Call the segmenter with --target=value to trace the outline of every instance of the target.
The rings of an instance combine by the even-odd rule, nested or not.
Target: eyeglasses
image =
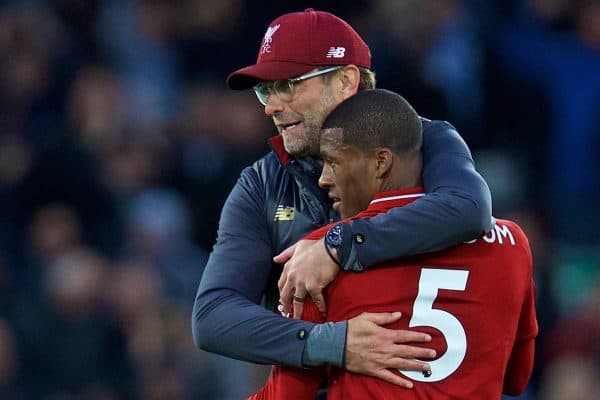
[[[282,80],[261,82],[255,85],[253,88],[257,97],[262,105],[266,106],[270,95],[274,93],[283,101],[288,102],[293,99],[295,92],[295,84],[302,81],[338,70],[345,66],[332,66],[330,67],[322,68],[293,78]]]

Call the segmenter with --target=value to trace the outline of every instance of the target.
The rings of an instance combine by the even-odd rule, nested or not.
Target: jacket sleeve
[[[427,195],[403,207],[395,208],[371,218],[355,219],[349,223],[353,237],[360,233],[363,239],[358,243],[351,239],[352,250],[347,252],[362,267],[369,267],[379,263],[401,257],[440,250],[478,237],[492,228],[492,207],[490,191],[486,183],[475,169],[473,160],[467,145],[454,128],[448,122],[423,120],[423,181]]]
[[[254,169],[246,168],[227,199],[221,214],[217,241],[208,261],[199,286],[193,309],[192,328],[195,344],[204,350],[245,361],[268,364],[282,364],[301,367],[305,340],[314,324],[310,322],[288,319],[263,308],[259,305],[273,268],[271,242],[265,211],[262,183]]]

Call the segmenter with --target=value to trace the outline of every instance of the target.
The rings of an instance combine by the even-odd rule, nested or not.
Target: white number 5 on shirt
[[[420,275],[418,293],[414,303],[412,317],[409,323],[409,327],[427,326],[435,328],[440,331],[445,338],[447,345],[447,350],[443,356],[436,360],[428,362],[431,367],[431,375],[426,377],[420,372],[399,370],[402,374],[416,381],[427,382],[435,382],[445,379],[458,369],[464,359],[466,352],[467,342],[464,327],[456,317],[448,312],[433,308],[433,304],[438,294],[438,289],[444,289],[464,291],[470,271],[462,270],[454,270],[423,268]]]

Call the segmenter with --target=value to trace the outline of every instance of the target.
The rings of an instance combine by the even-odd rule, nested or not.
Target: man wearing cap
[[[412,331],[387,329],[381,326],[400,320],[399,313],[364,314],[347,321],[319,324],[283,317],[275,312],[280,296],[284,311],[300,315],[305,296],[310,295],[323,313],[325,305],[321,291],[341,269],[358,273],[386,260],[438,250],[479,237],[491,227],[491,201],[488,187],[475,169],[468,147],[449,123],[423,119],[423,180],[427,195],[405,207],[395,208],[369,219],[359,219],[337,225],[321,240],[295,242],[314,229],[339,219],[326,192],[317,187],[323,163],[318,162],[320,127],[328,113],[344,100],[361,90],[374,89],[375,83],[369,48],[355,30],[343,20],[329,13],[308,9],[303,12],[286,14],[274,20],[268,27],[260,47],[256,64],[236,71],[228,77],[227,84],[236,90],[252,88],[280,133],[269,141],[273,151],[242,171],[222,210],[217,241],[200,282],[192,317],[194,339],[199,348],[246,361],[304,367],[328,363],[357,373],[374,376],[398,385],[410,387],[410,382],[398,376],[386,374],[388,368],[428,371],[429,365],[415,359],[436,357],[434,350],[402,344],[430,341],[430,335]],[[264,296],[268,310],[258,305]],[[275,262],[285,264],[283,271]]]

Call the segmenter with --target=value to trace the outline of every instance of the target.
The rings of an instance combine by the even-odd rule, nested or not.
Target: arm
[[[364,318],[360,316],[353,318],[352,329],[346,321],[334,324],[316,324],[312,322],[288,319],[262,308],[258,304],[267,286],[273,265],[271,261],[272,252],[269,230],[265,218],[261,183],[253,169],[246,169],[227,200],[222,212],[217,242],[209,259],[199,287],[192,315],[192,326],[195,344],[202,349],[249,362],[279,364],[297,367],[321,365],[325,363],[343,367],[343,358],[356,369],[361,368],[364,373],[376,376],[382,369],[392,368],[422,371],[428,368],[427,364],[413,359],[423,356],[423,349],[402,344],[409,342],[425,342],[430,340],[429,335],[415,332],[397,331],[381,327],[398,318],[375,314],[379,319],[365,327],[361,322]],[[346,340],[352,353],[361,355],[356,359],[347,355]]]
[[[518,396],[524,391],[530,378],[533,367],[534,353],[534,341],[532,337],[531,339],[523,342],[516,343],[511,354],[510,360],[507,368],[503,386],[503,393],[512,396]]]
[[[313,399],[317,398],[317,394],[321,383],[325,377],[326,371],[325,366],[314,367],[309,369],[299,369],[291,367],[274,365],[267,381],[261,389],[246,400],[272,400],[295,399]],[[314,306],[310,303],[310,299],[307,299],[307,306],[304,310],[303,319],[317,323],[324,322],[324,318],[320,315]]]
[[[194,306],[192,324],[194,339],[197,346],[205,350],[250,362],[283,364],[301,367],[305,340],[299,338],[298,332],[303,331],[309,332],[315,324],[309,322],[286,319],[261,307],[259,303],[267,286],[273,265],[270,235],[264,213],[264,201],[261,192],[262,185],[254,169],[246,168],[229,196],[222,211],[217,242],[210,257],[199,286]]]
[[[503,388],[503,393],[513,396],[521,394],[525,389],[530,378],[533,368],[535,344],[534,340],[537,335],[538,331],[535,309],[535,286],[532,280],[522,308],[518,327],[516,340],[507,365]]]

